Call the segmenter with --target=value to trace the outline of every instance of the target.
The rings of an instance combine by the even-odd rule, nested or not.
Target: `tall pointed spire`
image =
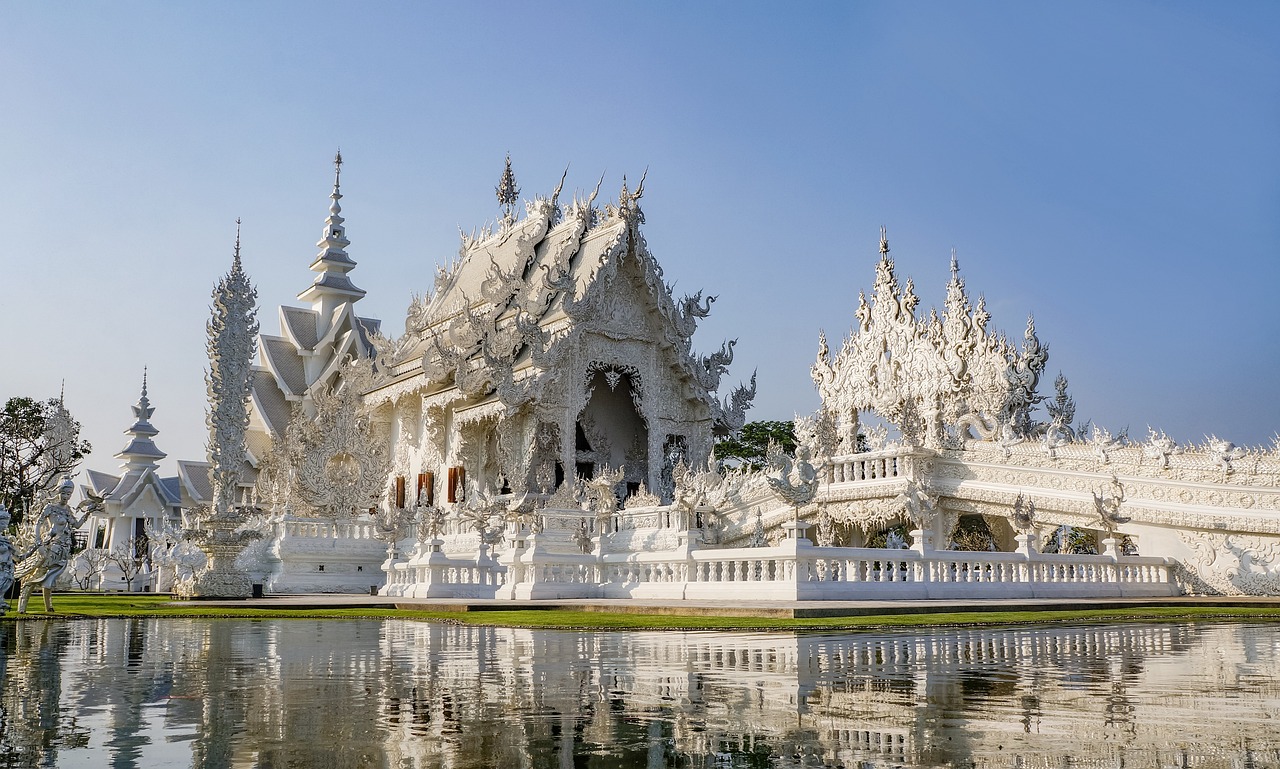
[[[158,449],[152,439],[159,432],[149,421],[154,412],[148,397],[147,371],[144,366],[141,393],[137,404],[131,407],[135,418],[134,424],[123,432],[131,437],[129,444],[114,456],[124,461],[126,470],[155,468],[159,460],[165,458],[166,454]]]
[[[312,302],[316,309],[326,314],[335,306],[345,301],[356,301],[367,293],[355,286],[347,275],[357,264],[344,250],[351,244],[345,234],[344,219],[341,215],[340,201],[343,196],[340,191],[341,167],[344,161],[339,149],[334,158],[335,177],[328,216],[325,221],[323,236],[316,246],[321,250],[309,268],[313,271],[319,273],[309,287],[298,295],[299,300]]]
[[[241,219],[238,217],[236,221],[236,233],[233,256],[233,269],[240,269],[241,265],[241,258],[240,254],[241,248]],[[144,370],[144,391],[145,389],[145,368]]]

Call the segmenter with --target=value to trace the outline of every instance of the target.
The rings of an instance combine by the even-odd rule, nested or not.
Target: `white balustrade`
[[[825,481],[830,484],[891,480],[904,476],[906,458],[910,451],[901,447],[882,451],[832,457],[828,461]]]
[[[285,519],[274,524],[277,536],[296,538],[359,540],[375,539],[373,522],[359,521],[340,522],[312,519]]]
[[[542,550],[517,552],[507,591],[513,596],[634,598],[719,600],[858,600],[892,598],[1019,598],[1177,595],[1169,560],[1155,558],[1076,555],[898,550],[863,548],[825,548],[785,543],[777,547],[604,554],[555,553]],[[502,568],[490,560],[482,564],[475,559],[448,558],[436,552],[432,557],[393,565],[389,581],[391,594],[465,597],[496,589],[505,583]]]

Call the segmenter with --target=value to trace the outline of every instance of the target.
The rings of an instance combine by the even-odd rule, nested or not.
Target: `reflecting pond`
[[[123,619],[0,623],[0,766],[227,767],[818,767],[1280,767],[1280,640],[1273,626],[1252,624],[1166,624],[828,634],[691,632],[572,632],[470,627],[417,621]]]

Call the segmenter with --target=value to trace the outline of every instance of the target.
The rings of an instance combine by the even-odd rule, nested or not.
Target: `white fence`
[[[548,553],[537,547],[507,552],[498,563],[485,555],[467,559],[433,553],[392,566],[385,594],[405,597],[612,598],[679,600],[860,600],[883,599],[1109,597],[1114,596],[1166,596],[1179,594],[1171,561],[1159,558],[1117,556],[931,551],[815,547],[802,540],[790,540],[776,547],[605,554]]]

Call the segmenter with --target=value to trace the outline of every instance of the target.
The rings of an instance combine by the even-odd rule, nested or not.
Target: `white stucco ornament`
[[[182,597],[247,597],[252,593],[248,575],[234,563],[247,544],[260,538],[262,532],[245,528],[246,520],[257,511],[246,503],[241,483],[247,459],[245,447],[251,389],[252,359],[259,326],[255,318],[257,293],[243,269],[240,256],[240,242],[238,230],[231,270],[218,283],[213,292],[212,316],[207,328],[210,369],[207,375],[209,410],[206,418],[210,431],[208,455],[213,496],[212,505],[195,509],[183,539],[199,548],[206,555],[206,564],[191,578],[175,586]]]

